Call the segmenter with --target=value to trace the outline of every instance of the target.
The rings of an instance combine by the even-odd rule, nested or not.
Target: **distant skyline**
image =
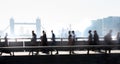
[[[46,30],[48,34],[52,34],[50,32],[50,30],[54,30],[55,33],[59,34],[59,29],[60,31],[63,27],[64,28],[66,29],[70,27],[71,24],[71,29],[78,30],[81,32],[87,27],[90,25],[90,21],[93,20],[110,16],[120,16],[120,12],[119,14],[120,8],[120,0],[0,0],[0,30],[4,30],[9,24],[9,22],[10,18],[14,18],[15,22],[35,22],[36,19],[39,18],[41,19],[42,28],[43,26],[44,30]]]

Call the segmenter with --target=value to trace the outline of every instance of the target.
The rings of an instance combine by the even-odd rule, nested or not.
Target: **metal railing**
[[[42,49],[48,49],[50,52],[51,50],[51,54],[49,55],[54,55],[52,53],[54,50],[59,51],[57,52],[62,51],[59,49],[63,48],[61,49],[68,49],[64,51],[72,51],[70,50],[74,51],[72,50],[76,51],[77,50],[81,51],[81,49],[79,50],[79,48],[82,48],[84,51],[89,51],[87,52],[92,51],[96,52],[96,51],[103,54],[103,53],[106,54],[108,53],[106,52],[105,51],[113,50],[111,49],[107,49],[109,48],[120,47],[120,45],[75,45],[73,46],[26,46],[24,47],[20,46],[6,47],[0,47],[0,51],[2,52],[4,50],[10,50],[8,51],[13,52],[13,56],[17,49],[17,53],[18,52],[34,52],[39,51],[40,53]],[[101,52],[101,50],[105,50],[103,51],[105,52]],[[120,49],[115,49],[116,50],[120,51],[118,50],[120,50]],[[19,50],[24,50],[22,51],[18,51]],[[85,54],[89,54],[91,53],[87,53]],[[120,52],[118,52],[119,53],[120,53]],[[109,54],[110,54],[110,53],[109,52]],[[32,53],[32,55],[33,55],[33,54]]]
[[[90,47],[92,49],[93,48],[97,48],[98,50],[98,48],[102,50],[107,50],[103,48],[108,48],[108,47],[112,48],[116,48],[113,50],[120,50],[117,48],[120,48],[120,45],[88,45],[84,43],[87,43],[87,37],[80,37],[76,38],[77,41],[76,42],[77,44],[73,46],[68,46],[67,43],[68,39],[67,41],[68,38],[56,38],[57,43],[60,43],[58,45],[54,46],[28,46],[27,47],[26,42],[28,42],[28,45],[31,40],[31,38],[8,38],[8,40],[9,46],[7,47],[0,47],[0,51],[1,50],[7,49],[14,53],[15,51],[16,53],[16,49],[18,53],[20,50],[20,53],[22,49],[23,51],[21,52],[26,52],[26,50],[29,50],[34,49],[34,51],[37,49],[41,50],[39,49],[46,49],[44,48],[49,49],[54,49],[58,51],[61,51],[61,50],[61,49],[65,49],[66,50],[62,50],[63,51],[70,51],[70,49],[78,50],[82,50],[80,49],[84,50],[88,50],[89,52]],[[4,38],[0,38],[0,43],[4,43]],[[103,37],[100,37],[100,40],[103,44]],[[51,38],[47,38],[49,43],[50,41],[51,43]],[[37,38],[37,41],[40,42],[41,41],[40,38]],[[21,46],[17,46],[14,44],[18,44],[21,43],[23,43],[19,45]],[[12,46],[10,46],[11,44],[12,42]],[[115,39],[114,42],[116,41]],[[82,45],[80,44],[83,43]]]

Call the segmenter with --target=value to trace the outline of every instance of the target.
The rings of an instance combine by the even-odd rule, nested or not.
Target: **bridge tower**
[[[12,17],[10,20],[10,31],[11,35],[14,35],[14,19]]]
[[[37,37],[40,37],[41,29],[41,22],[39,18],[37,18],[36,21],[36,31]]]

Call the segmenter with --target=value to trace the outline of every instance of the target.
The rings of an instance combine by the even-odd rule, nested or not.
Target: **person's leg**
[[[88,55],[90,50],[90,49],[88,47],[87,52]]]
[[[56,50],[56,54],[59,54],[58,50]]]
[[[2,55],[2,51],[0,54],[1,55]]]

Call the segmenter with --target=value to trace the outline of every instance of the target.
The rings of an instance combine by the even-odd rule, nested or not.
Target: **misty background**
[[[111,28],[113,31],[113,36],[116,36],[117,32],[120,31],[119,27],[120,21],[120,12],[119,14],[120,8],[120,0],[1,0],[0,3],[0,34],[3,38],[6,32],[7,33],[9,37],[12,36],[10,26],[10,20],[13,19],[15,23],[31,23],[36,23],[36,19],[40,19],[40,35],[37,37],[40,37],[42,30],[45,30],[47,34],[48,37],[51,37],[51,30],[53,30],[57,37],[67,37],[68,33],[69,30],[73,30],[76,32],[76,36],[79,37],[86,36],[89,34],[87,33],[89,29],[93,30],[97,30],[99,35],[102,36],[104,36]],[[14,27],[14,38],[15,36],[24,37],[31,37],[31,31],[34,30],[37,34],[36,30],[36,26],[34,25],[25,25],[21,24],[17,25],[15,24]]]

